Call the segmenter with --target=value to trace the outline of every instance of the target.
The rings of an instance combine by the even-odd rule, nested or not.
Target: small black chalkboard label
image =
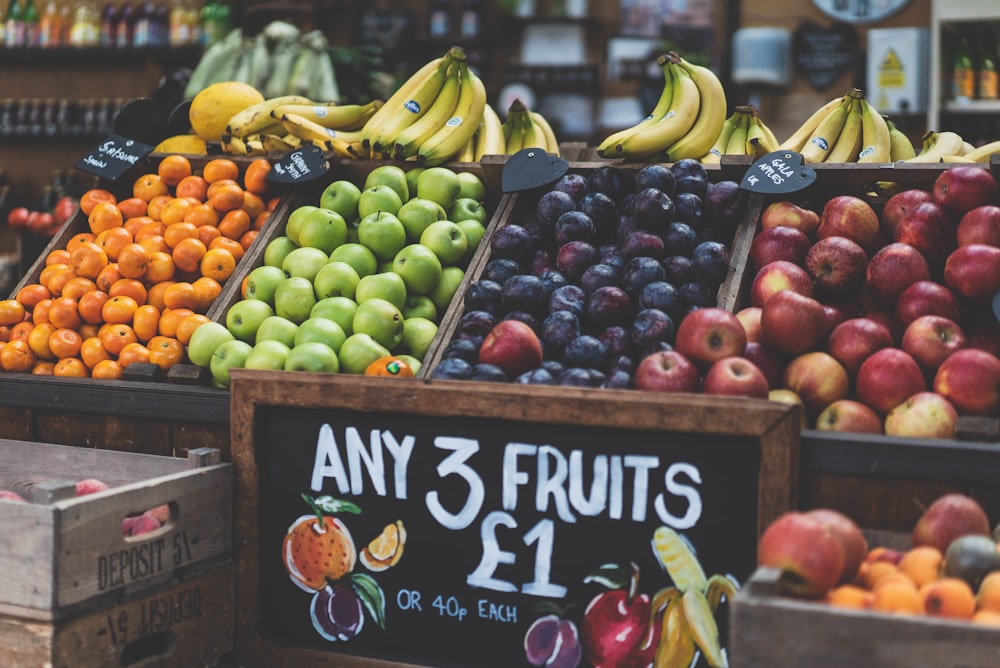
[[[552,184],[565,174],[568,170],[568,162],[559,156],[553,155],[540,148],[525,148],[510,156],[504,165],[502,173],[502,190],[506,193],[528,190]]]
[[[793,36],[792,47],[793,59],[798,72],[814,89],[822,91],[835,83],[838,78],[848,72],[858,62],[860,46],[857,32],[848,24],[839,22],[827,27],[807,20],[797,28]]]
[[[743,189],[753,192],[767,194],[783,194],[799,191],[811,185],[816,180],[816,172],[805,165],[802,155],[793,151],[781,150],[769,153],[754,162],[746,172],[740,185]]]
[[[274,163],[268,175],[267,180],[276,183],[302,183],[312,181],[325,175],[329,169],[329,163],[325,158],[321,149],[313,145],[310,145],[290,152]]]
[[[95,149],[76,163],[75,168],[81,171],[114,181],[120,177],[136,165],[146,156],[152,152],[154,147],[119,135],[112,135],[100,143]]]

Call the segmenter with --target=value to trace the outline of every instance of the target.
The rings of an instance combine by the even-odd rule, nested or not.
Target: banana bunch
[[[221,141],[222,151],[232,155],[265,155],[290,151],[307,144],[314,144],[325,152],[344,157],[358,157],[360,149],[361,129],[383,104],[380,99],[364,104],[338,104],[334,102],[317,102],[297,94],[273,97],[250,106],[231,117]]]
[[[631,127],[612,134],[603,140],[597,147],[598,154],[606,158],[623,157],[635,160],[647,160],[654,159],[672,162],[687,158],[700,159],[710,151],[724,128],[727,105],[724,90],[718,77],[708,68],[690,63],[675,52],[668,52],[657,59],[665,80],[663,92],[652,112],[643,120]]]
[[[715,143],[705,155],[700,159],[703,164],[719,164],[722,155],[748,155],[756,159],[777,149],[779,143],[770,128],[762,121],[756,108],[751,105],[741,105],[735,107],[732,115],[726,119]]]
[[[452,47],[446,54],[427,63],[399,87],[359,130],[359,153],[375,158],[412,159],[426,166],[438,165],[450,159],[471,158],[475,152],[474,137],[481,124],[486,106],[486,92],[484,83],[468,65],[465,51],[459,47]]]
[[[529,110],[519,99],[515,99],[510,106],[506,117],[502,125],[504,143],[502,153],[511,155],[525,148],[541,148],[547,152],[558,155],[559,151],[558,142],[550,124],[540,113]]]

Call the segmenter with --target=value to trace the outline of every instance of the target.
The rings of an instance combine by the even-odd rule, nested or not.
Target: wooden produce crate
[[[1000,630],[963,621],[910,615],[896,615],[867,611],[835,608],[824,603],[783,597],[778,590],[779,570],[760,567],[730,603],[728,663],[733,668],[760,668],[776,666],[808,666],[812,668],[841,668],[845,666],[878,666],[882,668],[911,668],[915,666],[934,666],[938,668],[987,668],[997,665]]]
[[[0,488],[17,492],[30,502],[0,501],[0,525],[5,529],[0,544],[0,614],[42,622],[57,621],[120,602],[123,596],[145,591],[232,558],[233,466],[220,463],[218,449],[193,449],[186,462],[177,458],[93,450],[50,444],[0,440]],[[123,536],[123,519],[165,504],[170,508],[169,519],[158,530],[136,536]],[[109,484],[110,490],[75,497],[75,482],[92,477]]]

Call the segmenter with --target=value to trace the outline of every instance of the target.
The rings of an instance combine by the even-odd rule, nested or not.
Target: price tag
[[[509,157],[504,166],[502,173],[502,190],[506,193],[519,192],[549,185],[555,182],[568,171],[568,162],[561,157],[547,153],[543,148],[527,148],[519,151]]]
[[[310,145],[290,152],[274,163],[267,177],[268,181],[276,183],[302,183],[311,181],[321,177],[329,171],[329,163],[325,158],[322,150],[314,145]]]
[[[771,152],[754,162],[746,172],[740,185],[743,189],[753,192],[767,194],[782,194],[795,192],[806,188],[816,180],[816,172],[805,165],[802,155],[796,152],[783,150]]]
[[[75,169],[114,181],[119,178],[152,152],[154,147],[119,135],[111,135],[87,155],[75,164]]]

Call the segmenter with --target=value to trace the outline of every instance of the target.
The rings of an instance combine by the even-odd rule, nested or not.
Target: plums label
[[[568,172],[568,162],[563,158],[550,154],[540,148],[527,148],[519,151],[509,157],[503,167],[501,184],[503,192],[510,193],[533,189],[552,184]]]
[[[805,165],[801,154],[785,150],[770,152],[754,162],[747,170],[740,184],[740,188],[753,192],[765,194],[784,194],[799,191],[811,185],[816,179],[816,171]]]
[[[154,147],[120,135],[111,135],[87,155],[80,159],[74,166],[78,170],[113,181],[118,179],[127,172],[139,164],[141,160],[152,152]]]
[[[279,160],[273,163],[271,171],[267,174],[267,180],[276,183],[303,183],[315,180],[325,175],[328,171],[330,166],[321,149],[313,144],[290,152]]]

